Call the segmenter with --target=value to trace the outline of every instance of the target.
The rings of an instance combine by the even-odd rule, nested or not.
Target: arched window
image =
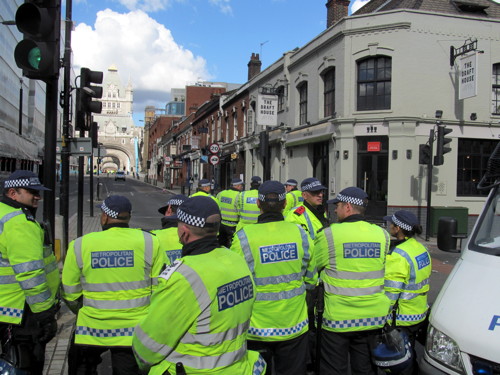
[[[391,58],[384,56],[376,56],[367,58],[359,61],[357,68],[358,75],[357,78],[357,111],[370,110],[391,109]]]

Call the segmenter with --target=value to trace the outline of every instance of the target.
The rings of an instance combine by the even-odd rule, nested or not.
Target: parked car
[[[115,181],[120,180],[126,181],[124,180],[126,180],[125,176],[125,172],[123,171],[117,171],[115,175]]]

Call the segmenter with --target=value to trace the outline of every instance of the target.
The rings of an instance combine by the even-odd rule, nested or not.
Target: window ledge
[[[385,109],[383,110],[371,110],[355,111],[351,114],[356,115],[360,115],[365,114],[369,115],[374,114],[384,114],[393,113],[393,110],[391,109]]]

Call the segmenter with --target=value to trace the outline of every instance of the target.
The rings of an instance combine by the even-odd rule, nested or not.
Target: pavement
[[[68,375],[68,353],[69,345],[76,317],[63,303],[58,314],[58,333],[55,338],[48,343],[46,349],[44,375]],[[455,262],[453,260],[449,262],[436,259],[434,256],[439,254],[436,244],[436,238],[432,238],[428,241],[419,239],[429,250],[433,259],[433,272],[443,272],[445,275],[450,272]],[[94,216],[83,215],[82,233],[85,234],[101,230],[99,212],[94,212]],[[77,215],[75,214],[69,220],[69,241],[74,240],[77,236]],[[161,190],[174,194],[181,194],[181,188],[166,189],[157,186]],[[62,269],[62,262],[59,267]],[[457,259],[460,254],[456,254]]]

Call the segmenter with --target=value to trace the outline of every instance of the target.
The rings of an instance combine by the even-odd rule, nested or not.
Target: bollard
[[[438,223],[438,230],[437,245],[440,250],[447,251],[457,251],[457,239],[455,236],[457,233],[457,228],[458,224],[456,219],[452,217],[440,217]]]

